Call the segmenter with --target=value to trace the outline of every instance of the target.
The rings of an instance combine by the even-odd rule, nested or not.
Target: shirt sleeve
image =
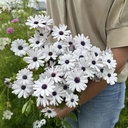
[[[113,4],[112,5],[108,14],[107,23],[106,21],[106,26],[107,42],[107,47],[111,48],[118,47],[123,47],[128,46],[128,0],[114,0]]]

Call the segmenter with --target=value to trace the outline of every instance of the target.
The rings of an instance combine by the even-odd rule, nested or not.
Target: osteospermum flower
[[[116,81],[117,83],[117,74],[113,72],[115,71],[113,70],[109,69],[111,70],[107,69],[109,70],[106,70],[105,75],[103,79],[106,80],[107,83],[111,85],[115,84]]]
[[[45,60],[45,61],[49,61],[51,59],[55,60],[57,58],[57,54],[56,54],[52,45],[45,45],[44,49],[43,50],[43,56]]]
[[[82,70],[78,70],[76,69],[74,70],[69,72],[67,77],[66,80],[68,85],[69,83],[69,89],[73,91],[77,90],[75,91],[80,92],[86,89],[87,85],[85,84],[88,83],[88,79],[87,76],[85,76]]]
[[[43,125],[47,124],[46,123],[46,121],[47,120],[44,119],[40,120],[40,124]]]
[[[44,57],[42,55],[42,50],[34,49],[36,50],[31,49],[27,52],[28,56],[23,58],[24,61],[29,64],[28,67],[30,69],[36,69],[37,70],[40,66],[44,66],[44,60],[43,62]]]
[[[43,109],[42,110],[41,112],[43,112],[45,116],[49,117],[47,118],[52,118],[56,116],[57,114],[54,110],[54,109],[48,107]]]
[[[89,58],[87,57],[82,57],[84,58],[80,58],[78,64],[78,68],[82,70],[84,73],[84,75],[90,78],[93,78],[95,73],[95,70],[94,69],[90,67],[89,60]]]
[[[101,70],[99,69],[103,67],[103,64],[101,60],[101,56],[95,56],[95,54],[91,53],[90,52],[89,58],[88,56],[90,67],[92,68],[96,71],[99,72]]]
[[[25,68],[19,71],[18,72],[16,78],[19,82],[19,83],[24,84],[28,84],[33,82],[33,77],[32,79],[33,73],[31,71]]]
[[[3,112],[3,116],[2,119],[5,119],[10,120],[13,114],[10,110],[6,110]]]
[[[95,46],[93,46],[92,48],[91,46],[90,52],[95,54],[95,56],[101,55],[101,51],[100,48],[99,48]]]
[[[49,18],[51,17],[46,15],[45,16],[43,15],[39,15],[40,18],[43,19],[43,23],[42,23],[44,28],[48,30],[50,30],[52,29],[48,26],[51,26],[53,23],[53,19]]]
[[[79,61],[80,58],[84,58],[84,57],[88,58],[88,54],[89,54],[87,50],[83,50],[82,48],[77,48],[77,49],[73,51],[73,55],[76,59],[77,60]]]
[[[36,105],[38,106],[42,105],[41,106],[45,107],[51,104],[50,103],[49,101],[50,101],[48,97],[45,96],[45,97],[41,95],[39,95],[36,101],[37,102]]]
[[[25,40],[21,39],[16,39],[18,40],[14,40],[11,45],[11,49],[15,54],[16,55],[21,57],[22,56],[26,54],[26,53],[29,49],[28,45]]]
[[[7,85],[10,89],[12,87],[12,83],[10,78],[5,78],[4,82],[6,86]]]
[[[67,45],[67,47],[70,51],[74,51],[75,47],[75,43],[74,45],[75,42],[73,37],[71,36],[73,35],[70,35],[66,37],[64,41],[65,45]]]
[[[58,84],[55,84],[55,87],[53,91],[51,96],[50,97],[50,105],[55,105],[53,106],[61,104],[63,100],[63,99],[65,96],[65,92],[63,88],[63,87]]]
[[[89,50],[90,50],[90,49],[92,45],[89,38],[84,36],[83,34],[78,34],[78,36],[75,36],[74,41],[75,39],[75,43],[73,44],[75,44],[75,48],[83,48]]]
[[[33,128],[41,128],[42,125],[40,121],[39,120],[35,120],[37,121],[33,122]]]
[[[66,97],[65,102],[66,100],[66,105],[71,108],[74,107],[76,107],[78,104],[79,99],[78,96],[72,93],[73,94],[71,94],[67,96]]]
[[[30,26],[30,29],[34,28],[43,27],[44,26],[43,23],[43,18],[39,17],[41,16],[35,15],[35,17],[30,16],[27,20],[26,25]]]
[[[105,52],[101,55],[104,55],[102,57],[102,61],[104,65],[105,67],[106,65],[109,69],[113,69],[116,68],[117,62],[116,64],[116,60],[114,60],[113,55],[106,52]]]
[[[45,79],[40,79],[34,82],[36,83],[33,85],[34,92],[33,95],[36,96],[40,96],[40,95],[44,97],[47,96],[51,95],[53,91],[54,87],[55,89],[54,82],[49,78],[45,77]]]
[[[46,75],[52,80],[56,83],[57,83],[61,81],[61,78],[60,78],[63,74],[60,72],[59,67],[53,67],[52,65],[52,67],[46,70],[45,75]]]
[[[24,84],[19,83],[18,79],[17,82],[16,80],[12,86],[13,91],[11,92],[13,93],[19,96],[17,97],[19,98],[23,97],[26,98],[32,93],[32,90],[33,92],[32,85],[34,83]]]
[[[58,39],[58,41],[61,40],[63,40],[71,33],[70,30],[66,30],[67,28],[67,26],[63,24],[59,24],[59,27],[55,26],[53,27],[52,32],[53,30],[52,35],[54,39]]]
[[[47,36],[43,34],[43,37],[42,35],[39,31],[35,31],[34,37],[32,37],[29,39],[30,45],[30,47],[34,48],[32,49],[38,48],[42,48],[40,47],[44,46],[45,43],[47,39]]]
[[[54,51],[58,54],[56,55],[61,55],[65,53],[66,51],[67,46],[61,41],[59,42],[60,41],[56,42],[53,44]]]
[[[62,56],[60,56],[58,62],[61,66],[64,71],[69,71],[69,70],[74,68],[75,66],[76,59],[74,58],[72,54],[65,54]]]

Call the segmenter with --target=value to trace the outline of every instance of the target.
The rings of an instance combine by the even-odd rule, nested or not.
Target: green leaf
[[[72,112],[68,114],[67,117],[73,120],[73,121],[77,121],[77,117],[76,117],[75,113]]]
[[[63,122],[62,122],[65,127],[68,128],[72,128],[70,124],[68,123],[70,122],[65,121],[64,119]]]

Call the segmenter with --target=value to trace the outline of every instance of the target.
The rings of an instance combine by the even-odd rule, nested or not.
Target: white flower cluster
[[[10,120],[13,114],[10,110],[6,110],[3,112],[3,116],[2,119],[4,120],[5,119]]]
[[[0,38],[0,50],[2,50],[6,47],[5,46],[11,43],[11,39],[7,38]]]
[[[44,119],[40,120],[41,121],[37,120],[33,123],[33,128],[40,128],[44,125],[46,124],[46,120]]]
[[[56,106],[60,105],[61,103],[65,102],[68,107],[74,107],[78,105],[79,97],[77,93],[79,93],[87,88],[87,84],[89,80],[98,80],[102,79],[106,80],[108,84],[113,85],[117,80],[117,75],[118,74],[114,73],[116,65],[116,61],[113,59],[113,55],[110,49],[105,49],[107,50],[102,51],[97,47],[92,45],[89,38],[84,36],[83,34],[79,34],[74,37],[71,34],[70,30],[67,30],[67,26],[63,24],[59,24],[59,26],[52,26],[53,20],[48,16],[41,15],[37,15],[34,17],[30,16],[27,21],[26,25],[30,26],[30,29],[35,29],[35,33],[33,37],[32,37],[26,41],[22,39],[18,39],[13,41],[11,46],[11,50],[17,55],[24,58],[22,59],[28,64],[26,68],[20,70],[17,74],[16,79],[12,85],[13,92],[20,98],[22,97],[26,98],[31,95],[37,97],[37,106],[41,106],[45,107],[42,111],[50,118],[56,116],[55,112],[51,109],[47,107],[51,105]],[[34,73],[39,70],[43,71],[39,74],[39,79],[35,80],[33,77]],[[56,41],[52,42],[49,40],[49,36],[53,37]]]

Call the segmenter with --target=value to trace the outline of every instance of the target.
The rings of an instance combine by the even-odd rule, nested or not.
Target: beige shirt
[[[111,48],[128,46],[128,0],[47,0],[47,11],[49,15],[53,18],[55,25],[59,25],[57,24],[62,23],[66,24],[71,31],[73,35],[82,34],[82,32],[85,36],[89,36],[90,39],[92,44],[102,49],[102,50],[106,48],[107,47]],[[122,82],[125,81],[128,75],[128,66],[126,65],[122,72],[118,75],[118,82]]]

